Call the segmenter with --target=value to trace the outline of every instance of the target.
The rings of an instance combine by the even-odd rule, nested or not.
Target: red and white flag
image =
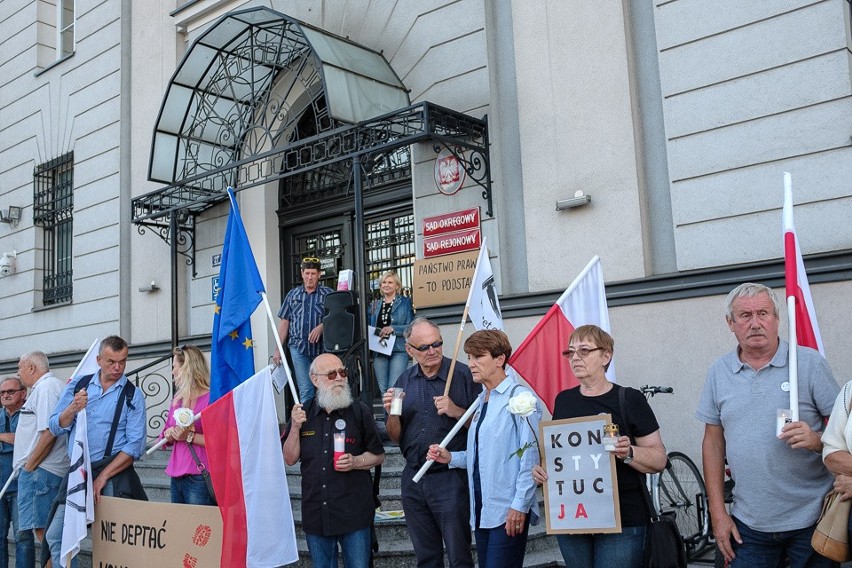
[[[90,458],[87,429],[87,412],[79,412],[75,419],[75,439],[68,442],[72,445],[72,451],[67,488],[61,545],[60,566],[67,567],[70,560],[80,552],[80,544],[87,536],[87,527],[94,522],[94,507]],[[99,340],[96,338],[68,381],[76,383],[83,376],[96,374],[100,369],[97,363],[97,357],[99,349]]]
[[[536,392],[552,414],[556,395],[561,391],[579,384],[572,371],[569,362],[560,354],[567,346],[569,335],[580,325],[595,324],[609,333],[610,327],[602,271],[599,257],[595,256],[530,333],[509,359],[509,363]],[[616,376],[612,362],[606,374],[611,381]]]
[[[221,565],[233,568],[273,568],[298,561],[295,530],[278,430],[278,419],[274,401],[270,368],[266,367],[227,393],[203,411],[206,442],[212,480],[223,521],[223,537]]]
[[[789,179],[790,174],[785,173],[785,191],[783,211],[783,217],[786,297],[795,297],[796,332],[798,345],[812,348],[818,350],[824,357],[824,350],[806,274],[793,221],[793,210],[791,186]]]

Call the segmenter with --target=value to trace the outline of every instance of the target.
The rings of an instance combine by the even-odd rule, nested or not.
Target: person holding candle
[[[614,341],[610,334],[594,324],[577,327],[569,338],[568,347],[562,352],[580,385],[557,394],[554,405],[553,419],[557,420],[610,413],[612,421],[608,430],[614,439],[612,450],[616,457],[616,475],[622,533],[576,534],[557,535],[557,541],[567,566],[639,568],[642,564],[647,524],[650,516],[641,487],[646,473],[658,473],[666,467],[667,459],[657,420],[645,397],[636,389],[628,389],[609,381],[605,374],[613,357]],[[546,472],[539,464],[533,468],[533,478],[539,483],[544,483],[548,477]],[[633,439],[626,436],[628,419]],[[624,413],[622,413],[620,398],[624,390]]]
[[[375,328],[380,337],[386,339],[391,336],[395,337],[391,355],[385,355],[381,353],[373,353],[373,362],[376,379],[380,393],[384,393],[396,380],[408,365],[409,359],[405,346],[405,342],[403,337],[405,328],[415,318],[410,298],[405,297],[400,294],[402,285],[398,275],[393,271],[387,271],[382,277],[380,288],[382,297],[373,301],[368,310],[369,324]]]
[[[468,429],[467,450],[451,451],[436,444],[430,446],[427,457],[451,468],[466,469],[470,491],[469,505],[471,526],[475,533],[479,568],[521,568],[523,564],[529,527],[538,523],[539,511],[536,487],[530,471],[540,458],[535,435],[541,412],[537,399],[528,388],[520,385],[515,377],[506,374],[506,362],[511,354],[512,348],[505,333],[499,330],[481,330],[473,333],[464,343],[473,380],[484,387],[478,398],[480,406],[474,414]],[[517,396],[526,397],[530,401],[522,415],[515,412],[511,401]]]
[[[416,555],[418,568],[443,568],[445,547],[449,565],[454,568],[473,568],[469,508],[462,505],[469,500],[468,477],[463,470],[450,468],[442,464],[433,464],[419,482],[414,483],[413,478],[424,463],[430,445],[441,441],[457,424],[458,420],[476,399],[483,387],[473,382],[469,368],[461,362],[454,366],[448,394],[444,395],[450,374],[451,360],[443,355],[443,341],[440,329],[434,322],[419,316],[404,331],[406,350],[417,363],[400,374],[394,387],[383,394],[383,404],[388,416],[386,422],[388,437],[399,444],[406,463],[401,475],[401,498],[408,531]],[[459,434],[446,446],[451,450],[464,450],[467,446],[467,436]],[[393,409],[394,397],[401,389],[404,393],[401,400],[401,414],[397,415]]]
[[[764,285],[745,282],[727,295],[726,321],[738,344],[736,349],[718,359],[709,369],[696,416],[705,426],[703,445],[703,463],[709,510],[717,545],[732,568],[778,566],[780,558],[786,555],[792,568],[831,566],[837,565],[813,551],[810,543],[821,509],[822,499],[832,485],[832,476],[821,460],[823,419],[830,414],[840,389],[826,361],[815,349],[797,346],[799,420],[786,423],[782,410],[790,410],[788,344],[778,336],[780,304],[773,291]],[[726,456],[734,484],[732,510],[730,515],[724,502],[724,474]],[[779,418],[787,424],[777,434]]]
[[[332,354],[320,354],[310,365],[309,373],[316,392],[315,398],[304,409],[301,404],[294,405],[290,422],[284,436],[283,453],[285,461],[289,466],[301,461],[302,499],[302,524],[313,566],[317,568],[337,568],[338,543],[342,552],[344,568],[368,568],[371,554],[371,529],[375,513],[370,469],[384,462],[384,450],[370,409],[361,401],[353,398],[347,380],[347,371],[338,357]],[[335,438],[342,439],[344,448],[335,447]]]
[[[209,466],[201,417],[188,427],[182,427],[175,418],[175,411],[179,409],[190,409],[193,415],[197,415],[209,405],[210,389],[210,374],[208,365],[202,352],[195,345],[185,345],[174,349],[172,370],[177,392],[169,409],[165,425],[160,437],[166,438],[173,449],[165,472],[171,479],[171,503],[202,505],[217,505],[207,471]]]

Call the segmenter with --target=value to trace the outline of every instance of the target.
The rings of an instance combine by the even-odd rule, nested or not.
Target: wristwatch
[[[192,444],[194,439],[195,433],[194,431],[190,431],[186,438],[186,443],[191,445]],[[632,447],[631,449],[631,456],[632,454]]]
[[[623,463],[628,464],[629,464],[633,461],[634,457],[633,445],[632,447],[632,444],[629,448],[627,456],[623,459]]]

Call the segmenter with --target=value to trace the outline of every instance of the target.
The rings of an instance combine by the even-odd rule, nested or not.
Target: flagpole
[[[267,296],[265,292],[261,292],[261,294],[269,322],[272,329],[277,348],[281,357],[281,365],[283,366],[292,395],[294,399],[295,403],[299,403],[300,399],[294,383],[293,378],[286,360],[282,343]]]
[[[457,335],[456,342],[444,390],[444,396],[448,396],[451,385],[463,334],[469,311],[470,301],[473,290],[473,285],[477,280],[478,273],[480,268],[480,262],[477,262],[472,278],[461,321]],[[479,251],[486,247],[486,238],[484,237]]]
[[[459,418],[456,424],[440,443],[440,447],[445,448],[453,438],[466,423],[470,417],[477,409],[480,403],[480,399],[477,397],[464,414]],[[414,476],[412,479],[416,484],[422,478],[434,462],[434,460],[427,460]]]
[[[796,423],[799,419],[797,349],[798,342],[796,324],[796,306],[795,287],[799,285],[795,277],[792,286],[786,282],[788,324],[788,378],[790,402],[791,420]],[[790,172],[784,172],[784,214],[785,226],[788,222],[792,226],[792,187],[791,176]]]
[[[4,496],[13,480],[17,477],[20,472],[21,466],[16,466],[13,470],[8,479],[0,491],[0,499]]]

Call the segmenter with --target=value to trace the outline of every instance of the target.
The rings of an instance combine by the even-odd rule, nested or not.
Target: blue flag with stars
[[[210,403],[220,398],[242,382],[255,374],[253,341],[251,330],[250,317],[262,300],[261,293],[265,291],[240,215],[232,189],[228,188],[230,211],[220,264],[219,288],[214,309],[211,354],[211,382]]]

